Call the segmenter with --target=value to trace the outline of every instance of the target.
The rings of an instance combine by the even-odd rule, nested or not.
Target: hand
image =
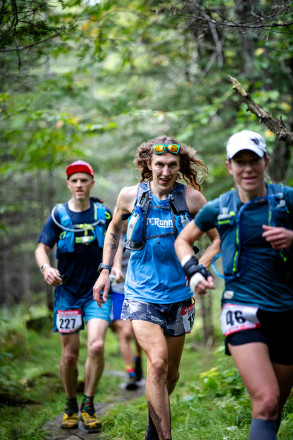
[[[287,229],[282,227],[275,227],[271,226],[263,225],[263,229],[265,230],[262,235],[265,239],[266,241],[270,242],[271,246],[275,249],[279,250],[280,249],[284,249],[289,247],[292,245],[293,237],[293,231]]]
[[[215,289],[214,282],[214,280],[212,276],[209,276],[206,281],[205,279],[204,279],[197,284],[195,292],[199,295],[203,295],[207,293],[207,289]]]
[[[114,275],[115,277],[115,281],[117,284],[122,282],[124,278],[122,270],[119,268],[117,268],[113,266],[112,268],[111,275]]]
[[[45,282],[49,285],[53,287],[55,287],[58,285],[62,284],[62,278],[58,270],[50,266],[46,266],[42,273],[44,277]]]
[[[190,256],[188,255],[180,261],[188,281],[191,291],[200,295],[205,294],[207,288],[214,289],[214,285],[213,278],[212,274],[203,266],[195,256]]]
[[[93,297],[94,299],[97,303],[100,308],[104,302],[105,303],[107,299],[110,286],[109,273],[108,269],[103,269],[100,274],[93,288]]]

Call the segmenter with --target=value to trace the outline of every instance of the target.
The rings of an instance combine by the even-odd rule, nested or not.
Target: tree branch
[[[43,39],[27,45],[19,47],[7,49],[0,49],[0,52],[18,52],[22,50],[28,49],[35,46],[42,44],[45,42],[54,38],[61,35],[61,34],[65,32],[63,28],[62,30],[54,34],[46,37]]]
[[[216,20],[212,20],[214,24],[218,25],[219,26],[224,26],[235,28],[244,28],[244,29],[248,28],[252,29],[269,28],[290,27],[293,23],[293,21],[285,22],[281,23],[261,24],[256,23],[254,24],[238,23],[228,22],[226,21],[220,22]]]
[[[238,93],[246,104],[249,111],[257,116],[260,122],[264,124],[272,131],[277,135],[279,139],[293,146],[293,134],[285,125],[281,116],[280,119],[276,119],[270,114],[260,107],[243,88],[236,78],[231,77],[233,76],[228,75],[233,85],[233,89]]]

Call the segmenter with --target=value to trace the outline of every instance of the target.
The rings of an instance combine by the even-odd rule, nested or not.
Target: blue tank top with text
[[[169,304],[185,300],[191,297],[192,293],[190,289],[186,284],[186,279],[183,270],[174,250],[174,241],[175,241],[173,224],[171,214],[171,208],[168,199],[160,200],[152,194],[152,198],[148,215],[146,233],[146,243],[143,249],[131,252],[125,284],[125,296],[129,299],[135,299],[148,302],[160,304]]]

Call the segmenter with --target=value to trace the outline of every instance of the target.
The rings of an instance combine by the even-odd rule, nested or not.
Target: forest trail
[[[63,413],[56,418],[45,423],[42,428],[46,433],[46,440],[103,440],[104,436],[103,429],[102,427],[98,432],[90,432],[85,430],[81,421],[79,423],[78,429],[71,429],[67,430],[59,428],[62,420]],[[126,383],[122,382],[119,386],[119,393],[112,402],[102,403],[101,402],[95,403],[96,416],[101,420],[104,414],[111,409],[112,406],[118,402],[129,401],[140,397],[145,394],[145,379],[143,379],[138,383],[138,387],[136,390],[128,391],[125,388]],[[106,370],[104,374],[116,375],[123,376],[123,378],[127,379],[127,375],[119,371]]]

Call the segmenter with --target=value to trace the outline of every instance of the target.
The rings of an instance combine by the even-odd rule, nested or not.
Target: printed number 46
[[[241,324],[245,322],[246,321],[244,317],[242,316],[242,312],[240,311],[228,311],[226,315],[226,319],[227,325],[232,325],[232,326],[237,323],[237,324]]]

